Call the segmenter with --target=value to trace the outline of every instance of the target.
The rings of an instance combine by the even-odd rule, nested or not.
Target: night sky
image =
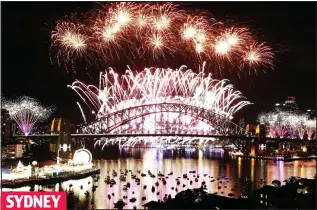
[[[283,102],[286,96],[295,96],[300,107],[306,109],[316,107],[316,4],[312,2],[208,2],[192,3],[186,2],[185,8],[202,9],[208,10],[214,15],[216,19],[221,21],[230,20],[248,27],[254,31],[273,48],[276,53],[275,69],[258,75],[240,79],[235,78],[231,79],[236,88],[242,92],[254,105],[244,108],[241,112],[237,113],[238,117],[243,116],[247,122],[255,122],[256,116],[261,110],[268,110],[277,102]],[[25,95],[36,98],[44,104],[57,106],[57,110],[54,116],[70,118],[75,123],[82,122],[81,115],[76,103],[80,98],[70,89],[66,86],[74,81],[76,77],[50,61],[50,34],[56,22],[64,16],[76,12],[87,12],[96,5],[92,2],[2,2],[2,20],[1,39],[2,49],[2,95],[10,98]]]

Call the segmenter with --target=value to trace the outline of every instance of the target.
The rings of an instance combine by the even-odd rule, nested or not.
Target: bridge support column
[[[278,144],[278,150],[281,151],[283,150],[283,141],[280,141]]]
[[[254,138],[250,145],[250,155],[254,156],[258,155],[259,151],[259,145],[260,141],[259,138],[255,138],[255,140]]]
[[[246,152],[250,154],[251,153],[252,145],[252,141],[248,141],[248,143],[246,145]]]
[[[51,133],[55,133],[59,135],[54,151],[57,153],[57,162],[59,165],[59,162],[61,159],[66,160],[72,158],[72,153],[71,136],[70,121],[67,119],[59,118],[61,119],[54,119],[52,123],[51,129]]]

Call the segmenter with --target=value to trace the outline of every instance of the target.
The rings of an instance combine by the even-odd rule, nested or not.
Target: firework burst
[[[316,134],[316,118],[312,119],[309,118],[308,114],[303,114],[298,112],[294,112],[278,110],[274,110],[274,111],[266,113],[261,113],[258,117],[259,122],[265,123],[270,136],[270,137],[291,138],[298,138],[303,139],[307,134],[307,138],[310,139],[312,138],[313,134]]]
[[[79,58],[83,56],[86,51],[88,47],[88,42],[89,38],[84,32],[84,25],[80,24],[78,24],[68,21],[59,21],[55,29],[52,33],[52,39],[53,41],[52,46],[61,46],[57,48],[57,53],[58,63],[62,63],[62,61],[70,62],[71,61],[79,57]]]
[[[247,67],[249,74],[251,68],[255,71],[259,71],[260,67],[267,68],[272,68],[274,55],[271,48],[264,43],[259,43],[245,27],[239,28],[220,24],[209,16],[200,12],[191,12],[180,9],[179,5],[172,3],[160,3],[154,4],[127,2],[115,3],[107,4],[100,9],[94,10],[87,15],[85,20],[81,23],[63,20],[58,22],[55,29],[52,33],[52,49],[57,49],[56,57],[58,57],[59,65],[63,62],[73,62],[80,58],[82,59],[89,58],[90,63],[98,63],[107,61],[114,61],[121,58],[122,55],[142,59],[150,56],[159,62],[163,59],[167,61],[175,56],[200,58],[196,61],[200,63],[204,60],[210,60],[218,66],[228,66],[227,63],[242,70]]]
[[[221,35],[216,37],[215,40],[214,44],[211,46],[214,48],[214,52],[218,58],[226,59],[230,62],[234,64],[235,62],[240,60],[240,56],[244,53],[244,51],[242,47],[248,44],[248,42],[252,39],[248,29],[244,28],[240,28],[233,27],[226,29],[221,33]]]
[[[11,118],[16,122],[21,130],[26,136],[30,134],[34,125],[37,121],[42,121],[48,118],[52,113],[54,109],[55,108],[49,107],[45,108],[38,102],[36,100],[29,97],[24,96],[12,101],[8,100],[4,100],[3,108],[8,110]]]
[[[240,91],[235,91],[232,85],[227,84],[227,80],[214,80],[210,74],[205,75],[203,70],[198,74],[186,68],[186,66],[183,66],[178,69],[145,68],[142,72],[135,73],[129,68],[121,77],[111,68],[106,72],[100,74],[100,82],[99,87],[91,85],[87,85],[79,81],[74,82],[70,87],[77,93],[88,107],[97,113],[97,117],[102,117],[117,110],[121,110],[133,106],[156,103],[177,103],[200,107],[217,113],[231,119],[235,113],[245,106],[252,103],[245,100]]]
[[[246,48],[244,51],[244,56],[243,61],[244,59],[243,65],[248,65],[249,69],[253,69],[252,68],[256,70],[262,66],[264,67],[268,67],[273,66],[273,60],[274,54],[272,53],[272,49],[264,44],[265,43],[257,43],[255,42],[246,47]]]

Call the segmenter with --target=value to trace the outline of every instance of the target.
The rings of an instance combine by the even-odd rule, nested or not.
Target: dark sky
[[[275,102],[283,101],[286,96],[293,95],[297,97],[297,103],[304,109],[316,107],[316,4],[312,2],[210,2],[190,3],[186,2],[186,8],[204,9],[208,10],[219,20],[232,20],[237,23],[247,26],[254,30],[276,50],[276,69],[240,80],[233,79],[234,86],[243,93],[246,97],[256,104],[243,110],[237,115],[245,117],[248,122],[254,121],[259,111],[270,109]],[[79,97],[65,85],[70,84],[76,79],[73,75],[69,75],[64,69],[52,64],[49,57],[50,33],[56,22],[64,16],[74,12],[86,12],[93,8],[95,3],[89,2],[2,2],[2,25],[1,33],[2,57],[2,95],[9,97],[25,95],[36,98],[44,104],[53,104],[58,108],[54,116],[71,118],[72,122],[81,122],[81,115],[75,101],[80,101]]]

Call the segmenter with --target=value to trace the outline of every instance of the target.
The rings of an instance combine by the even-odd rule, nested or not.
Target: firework
[[[198,74],[189,69],[185,66],[182,66],[178,69],[145,68],[142,72],[135,73],[129,68],[121,77],[111,68],[106,72],[100,74],[100,82],[99,87],[88,85],[76,80],[70,87],[78,94],[86,105],[92,110],[97,113],[97,118],[101,118],[119,110],[122,110],[131,107],[149,104],[175,103],[188,105],[203,108],[218,114],[230,120],[236,112],[251,102],[245,100],[240,91],[235,91],[232,85],[228,84],[227,80],[216,80],[212,78],[211,74],[204,74],[204,69]],[[134,128],[139,128],[148,132],[163,128],[167,124],[181,125],[182,129],[186,129],[186,132],[196,132],[198,128],[202,132],[208,132],[214,129],[206,123],[198,121],[196,118],[189,116],[180,116],[176,113],[160,113],[160,114],[144,116],[142,124],[141,119],[136,119],[133,124]],[[120,129],[127,130],[131,128],[130,124],[119,127]],[[155,120],[164,119],[159,123]],[[179,127],[174,129],[180,129]]]
[[[87,123],[86,117],[81,106],[79,102],[77,102],[77,104],[79,108],[83,118],[85,124],[86,123]]]
[[[224,144],[223,139],[221,143],[220,143],[218,139],[214,138],[200,137],[199,138],[195,137],[118,137],[116,138],[102,138],[98,140],[94,143],[94,146],[101,146],[102,151],[103,150],[105,146],[116,144],[120,147],[134,147],[138,145],[146,145],[150,147],[155,147],[160,148],[169,147],[171,148],[176,147],[192,147],[192,145],[196,145],[202,147],[204,147],[212,145],[220,145]],[[230,142],[226,143],[228,145],[230,145]]]
[[[307,135],[307,139],[311,139],[316,132],[316,118],[310,119],[308,115],[297,112],[286,111],[278,110],[278,109],[271,112],[266,113],[262,113],[258,116],[258,120],[263,123],[265,123],[270,136],[270,137],[291,138],[298,138],[303,139]]]
[[[231,28],[225,29],[225,30],[220,36],[216,38],[216,41],[214,46],[216,54],[222,56],[227,56],[231,53],[236,52],[234,53],[239,53],[241,50],[241,46],[245,45],[251,38],[250,34],[246,28],[237,28],[233,27]]]
[[[255,42],[246,47],[246,48],[244,51],[244,56],[243,61],[244,59],[243,65],[248,65],[249,69],[254,68],[255,70],[261,67],[261,66],[266,67],[273,66],[273,62],[272,62],[274,55],[271,48],[267,46],[263,43],[259,44]]]
[[[84,33],[84,25],[80,24],[78,24],[68,21],[59,21],[55,29],[52,33],[52,39],[53,41],[52,46],[61,46],[57,48],[57,56],[59,64],[60,62],[61,64],[64,59],[68,62],[73,60],[77,57],[81,57],[87,49],[88,45],[88,41],[89,37]]]
[[[38,120],[42,121],[46,119],[50,116],[54,109],[50,107],[45,108],[38,102],[36,100],[29,97],[24,96],[12,101],[8,100],[4,100],[3,108],[8,110],[11,118],[16,122],[21,130],[26,136],[30,134],[34,125]]]
[[[122,55],[137,58],[144,58],[144,56],[151,56],[156,60],[164,59],[167,61],[170,56],[189,57],[199,58],[197,62],[212,60],[207,63],[216,63],[218,67],[228,63],[232,66],[242,69],[246,68],[258,71],[262,66],[265,68],[272,68],[274,55],[271,48],[264,43],[259,43],[245,27],[240,28],[221,24],[209,16],[198,11],[196,12],[181,10],[179,5],[172,3],[163,3],[154,4],[126,2],[108,4],[100,9],[96,9],[84,16],[85,18],[82,23],[63,20],[58,22],[55,29],[52,34],[52,49],[57,49],[56,55],[60,65],[63,61],[72,63],[78,59],[89,59],[90,63],[100,63],[107,61],[119,59]]]

